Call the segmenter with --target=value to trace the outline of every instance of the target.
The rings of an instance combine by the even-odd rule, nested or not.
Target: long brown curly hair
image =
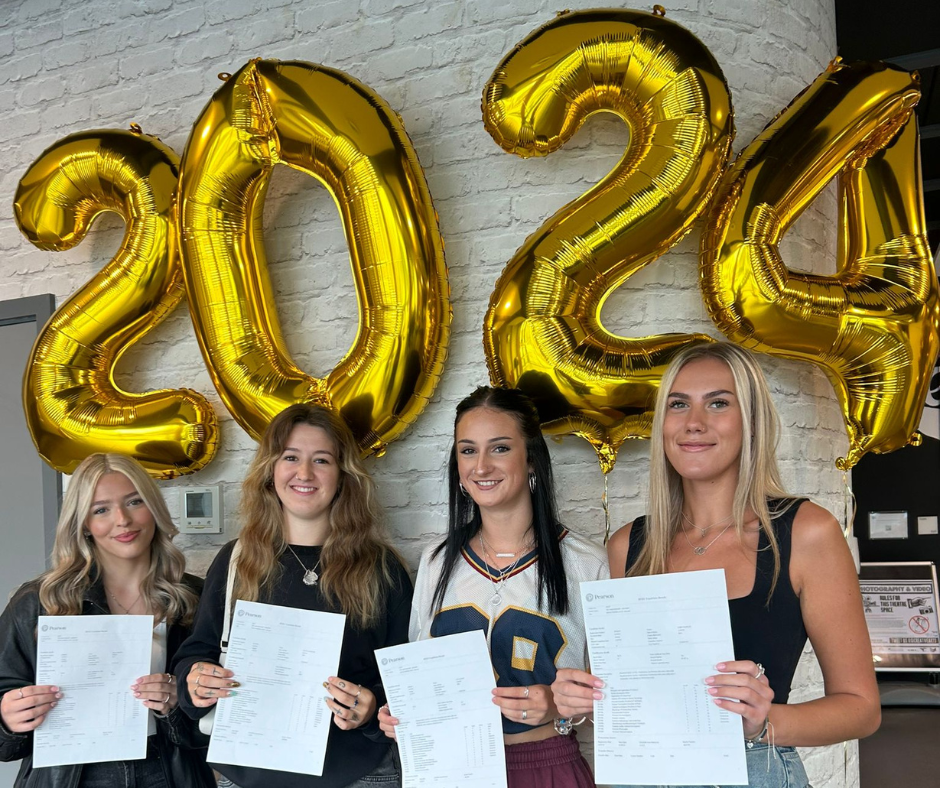
[[[244,524],[238,538],[242,545],[236,567],[235,598],[255,602],[266,597],[278,578],[280,571],[279,557],[287,550],[286,527],[281,502],[274,487],[274,467],[286,447],[290,434],[297,425],[306,425],[322,429],[334,443],[340,474],[338,488],[330,510],[330,530],[322,548],[319,587],[326,600],[346,614],[353,626],[365,628],[374,623],[383,611],[384,591],[393,584],[389,559],[405,563],[389,542],[373,482],[360,457],[359,448],[347,425],[331,411],[319,405],[302,403],[289,406],[272,420],[265,432],[243,483],[241,507]]]

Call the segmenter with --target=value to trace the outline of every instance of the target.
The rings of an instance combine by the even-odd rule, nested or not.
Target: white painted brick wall
[[[505,51],[560,9],[602,5],[588,0],[569,0],[556,6],[541,0],[463,0],[431,3],[426,0],[210,0],[0,0],[0,299],[52,292],[61,300],[88,279],[117,249],[124,226],[106,215],[79,248],[57,254],[35,250],[19,235],[11,216],[16,182],[44,148],[69,132],[137,123],[181,153],[192,124],[218,84],[217,72],[232,72],[254,56],[310,60],[342,69],[374,88],[402,115],[426,172],[446,243],[454,310],[453,337],[441,386],[421,419],[380,459],[371,461],[396,542],[414,565],[422,548],[445,529],[443,473],[454,404],[486,378],[480,331],[490,292],[506,260],[543,219],[601,178],[620,157],[627,136],[621,123],[608,117],[596,118],[564,149],[543,160],[522,160],[503,153],[483,130],[479,106],[482,87]],[[832,0],[675,0],[667,5],[668,16],[695,32],[717,56],[733,91],[739,150],[824,67],[835,52],[835,19]],[[358,320],[345,242],[332,199],[312,180],[286,169],[275,173],[265,209],[266,244],[288,345],[302,368],[321,376],[343,357]],[[212,466],[184,483],[223,484],[226,532],[218,537],[181,537],[193,569],[203,571],[219,546],[236,534],[239,485],[255,445],[222,407],[202,363],[186,310],[183,306],[122,362],[119,383],[132,390],[183,385],[199,389],[213,402],[222,422],[222,446]],[[844,482],[832,463],[847,447],[840,411],[824,374],[807,365],[769,359],[765,363],[783,419],[782,462],[787,484],[837,513],[842,511]],[[672,252],[630,280],[605,306],[604,324],[627,337],[663,331],[702,331],[717,336],[697,293],[697,230]],[[565,522],[597,537],[603,532],[602,478],[588,444],[570,437],[553,445]],[[783,254],[793,267],[831,273],[836,245],[834,191],[829,190],[783,239]],[[626,444],[610,480],[610,511],[616,526],[643,512],[647,483],[645,442]],[[816,786],[858,785],[856,747],[808,751],[810,776]],[[797,699],[822,692],[816,661],[807,659],[795,682]],[[177,496],[168,488],[171,510],[178,512]]]

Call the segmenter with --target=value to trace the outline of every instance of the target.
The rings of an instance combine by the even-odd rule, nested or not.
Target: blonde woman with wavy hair
[[[180,645],[188,637],[203,582],[184,572],[184,556],[171,542],[177,531],[157,487],[137,461],[117,454],[93,454],[84,460],[72,475],[59,516],[50,570],[17,591],[0,620],[0,760],[23,759],[16,785],[30,788],[64,784],[87,788],[102,786],[209,786],[215,784],[203,756],[194,751],[208,744],[178,707],[176,679],[165,670]],[[143,761],[97,763],[32,769],[32,732],[42,724],[64,694],[57,686],[35,686],[35,624],[39,615],[152,615],[155,622],[152,673],[139,678],[129,690],[151,713],[147,755]]]
[[[776,461],[778,420],[763,373],[752,354],[734,344],[716,343],[692,347],[678,354],[665,373],[657,398],[650,451],[650,487],[647,514],[622,528],[611,538],[608,548],[612,578],[722,568],[726,577],[735,653],[701,680],[717,707],[742,717],[749,781],[752,788],[806,788],[807,777],[795,748],[831,744],[872,734],[880,723],[880,703],[854,562],[835,518],[821,507],[784,491]],[[552,690],[560,713],[569,716],[588,714],[606,689],[604,679],[582,671],[560,671]],[[788,703],[793,676],[808,637],[823,670],[824,697],[801,703]]]
[[[193,635],[179,652],[176,667],[181,677],[181,706],[195,720],[206,714],[213,705],[237,691],[239,678],[220,664],[226,584],[230,572],[234,573],[233,598],[320,611],[344,613],[348,618],[337,676],[323,677],[328,696],[325,701],[334,718],[322,777],[265,769],[213,764],[232,783],[243,788],[268,787],[273,783],[286,788],[320,786],[400,785],[400,778],[388,743],[377,727],[376,710],[385,701],[373,650],[407,642],[412,589],[404,562],[388,541],[373,481],[360,458],[359,447],[345,423],[325,407],[297,403],[276,416],[267,428],[242,486],[242,529],[237,540],[222,549],[210,568]]]

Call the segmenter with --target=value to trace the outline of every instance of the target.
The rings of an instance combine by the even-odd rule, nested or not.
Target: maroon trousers
[[[509,788],[595,788],[595,782],[590,767],[581,754],[575,734],[567,736],[557,736],[535,742],[511,745],[506,747],[506,758]]]

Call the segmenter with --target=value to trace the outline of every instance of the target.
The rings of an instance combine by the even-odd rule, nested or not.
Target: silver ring
[[[766,673],[764,666],[760,663],[756,663],[757,668],[757,672],[754,677],[755,679],[759,679]]]
[[[167,678],[167,683],[169,684],[173,683],[174,677],[169,673],[166,674]]]
[[[24,694],[22,688],[20,688],[19,691],[19,699],[23,699],[24,698]]]
[[[523,710],[522,713],[522,719],[523,721],[527,720],[527,710]]]
[[[357,684],[358,688],[357,692],[354,697],[357,698],[360,696],[361,692],[361,686]]]
[[[165,705],[169,703],[170,696],[170,693],[167,693],[167,697],[166,698],[163,702],[164,706]]]
[[[195,686],[197,687],[201,686],[200,683],[201,674],[197,674],[197,678],[195,682]]]
[[[524,698],[528,698],[529,696],[529,687],[527,686],[525,687],[524,688]]]

